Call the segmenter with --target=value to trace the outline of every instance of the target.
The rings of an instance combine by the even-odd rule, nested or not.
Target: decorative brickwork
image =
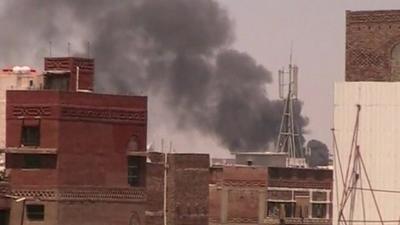
[[[51,201],[58,200],[58,195],[56,190],[54,189],[44,189],[40,190],[36,189],[16,189],[11,191],[11,195],[20,197],[24,197],[28,199],[39,200],[47,201]]]
[[[64,69],[65,70],[69,70],[73,68],[74,67],[78,66],[81,71],[88,72],[93,72],[94,70],[94,62],[92,59],[78,58],[67,57],[65,57],[60,58],[46,58],[45,61],[45,69],[48,70],[60,70]]]
[[[232,180],[226,179],[228,180],[224,180],[223,183],[224,186],[241,187],[266,187],[266,185],[265,180]]]
[[[102,202],[106,201],[117,202],[144,202],[146,198],[145,190],[141,188],[86,188],[78,187],[74,188],[70,187],[71,188],[47,189],[40,189],[36,188],[30,189],[15,189],[10,191],[9,194],[14,196],[25,197],[29,199],[35,200],[50,201],[95,201]]]
[[[12,109],[12,115],[15,117],[44,117],[51,116],[52,112],[50,107],[44,106],[14,106]]]
[[[96,121],[101,120],[106,120],[120,121],[138,123],[146,123],[146,111],[122,110],[104,109],[98,108],[66,107],[61,107],[61,118],[68,118],[84,120],[91,120],[95,119]]]
[[[371,11],[347,12],[346,35],[346,81],[399,81],[399,78],[395,62],[397,60],[392,57],[392,51],[395,46],[400,43],[400,10],[390,10],[388,11]]]
[[[131,202],[143,202],[146,200],[145,189],[143,188],[90,188],[84,189],[86,188],[60,188],[58,195],[59,200],[64,201],[113,201],[124,202],[122,201]]]

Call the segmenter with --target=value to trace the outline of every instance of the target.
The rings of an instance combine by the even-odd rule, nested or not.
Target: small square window
[[[312,205],[312,217],[315,218],[324,218],[326,217],[327,209],[326,204],[319,204],[315,203],[313,204]]]
[[[22,129],[22,134],[21,145],[24,146],[39,146],[40,144],[40,130],[39,126],[23,126]]]
[[[27,218],[32,221],[43,221],[44,219],[44,205],[38,204],[33,204],[29,205],[26,205]]]

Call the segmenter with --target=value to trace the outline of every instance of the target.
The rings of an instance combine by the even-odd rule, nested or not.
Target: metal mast
[[[286,152],[288,155],[287,166],[302,167],[306,166],[303,149],[300,140],[300,135],[298,132],[296,124],[296,118],[294,118],[294,105],[297,99],[298,95],[298,67],[292,64],[292,52],[290,55],[290,61],[288,70],[282,69],[278,71],[279,77],[279,94],[280,98],[284,101],[284,106],[283,110],[282,117],[278,139],[276,147],[278,152]]]

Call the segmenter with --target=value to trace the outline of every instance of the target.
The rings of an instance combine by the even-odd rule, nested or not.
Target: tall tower
[[[292,56],[290,56],[290,61],[288,70],[283,69],[279,70],[279,93],[280,97],[284,102],[284,106],[283,110],[281,123],[280,130],[276,147],[278,152],[286,152],[288,155],[287,166],[292,167],[306,167],[306,163],[302,146],[300,139],[300,135],[299,130],[296,123],[296,119],[294,113],[294,106],[297,99],[298,93],[298,67],[292,64]]]

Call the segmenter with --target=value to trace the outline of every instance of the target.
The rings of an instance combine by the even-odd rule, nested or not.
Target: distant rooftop
[[[232,154],[239,155],[287,155],[287,153],[283,152],[236,152],[238,153],[234,153]]]

